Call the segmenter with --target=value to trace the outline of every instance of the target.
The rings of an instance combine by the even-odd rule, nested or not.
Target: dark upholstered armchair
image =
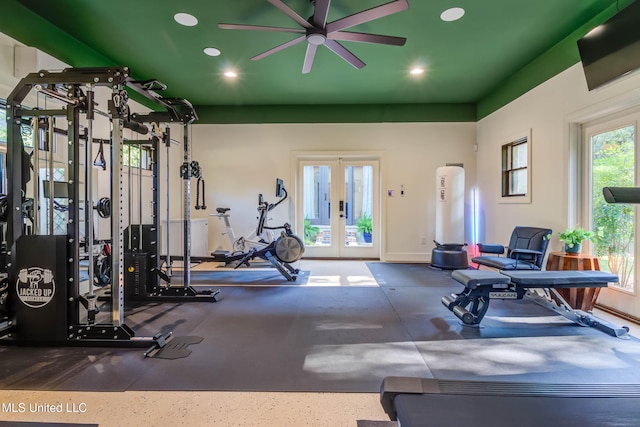
[[[506,249],[506,256],[499,256],[505,253],[504,246],[497,244],[490,244],[478,243],[478,248],[483,255],[472,258],[472,262],[478,264],[478,268],[482,265],[502,270],[541,270],[543,261],[548,245],[552,230],[543,228],[531,227],[523,227],[519,226],[514,229],[510,239],[509,245]]]

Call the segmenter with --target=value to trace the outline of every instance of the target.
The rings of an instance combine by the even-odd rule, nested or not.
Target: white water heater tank
[[[435,240],[442,244],[464,244],[464,184],[465,180],[463,167],[458,166],[439,167],[436,171],[436,209]]]

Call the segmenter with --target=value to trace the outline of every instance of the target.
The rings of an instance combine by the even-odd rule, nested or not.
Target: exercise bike
[[[289,223],[274,227],[267,225],[267,219],[270,212],[287,199],[288,195],[281,179],[276,179],[276,197],[281,199],[275,203],[270,203],[264,200],[261,193],[258,198],[258,210],[259,214],[258,225],[255,231],[255,236],[269,235],[275,230],[281,230],[280,235],[271,241],[263,239],[257,241],[251,241],[252,246],[248,246],[246,238],[242,240],[242,246],[235,244],[238,240],[233,235],[229,236],[234,246],[233,252],[216,251],[211,254],[214,262],[222,262],[226,265],[235,265],[234,269],[244,266],[250,266],[250,261],[257,259],[269,261],[289,281],[295,281],[300,270],[290,265],[300,259],[304,252],[304,242],[294,234]],[[225,220],[225,224],[228,224],[228,208],[218,208],[215,215]],[[235,250],[237,246],[245,250]],[[228,225],[227,231],[231,229]]]
[[[236,237],[235,233],[230,222],[230,208],[225,208],[219,207],[215,209],[217,213],[211,215],[219,218],[224,221],[225,227],[225,232],[222,234],[226,235],[234,252],[245,252],[252,248],[263,248],[275,240],[274,234],[272,230],[263,228],[262,235],[257,235],[259,227],[258,227],[249,235],[245,237],[245,236]],[[269,219],[265,219],[265,224],[268,228],[268,223]],[[259,206],[262,204],[261,200],[259,198]]]

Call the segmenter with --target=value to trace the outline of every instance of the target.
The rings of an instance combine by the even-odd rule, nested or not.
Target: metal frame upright
[[[30,74],[22,79],[7,99],[7,148],[8,196],[7,238],[10,311],[8,317],[0,326],[0,335],[21,342],[41,342],[84,345],[91,344],[117,346],[128,345],[160,347],[169,336],[136,337],[134,332],[124,322],[122,151],[124,127],[140,132],[147,128],[132,120],[129,110],[127,88],[134,90],[163,108],[168,108],[153,92],[145,89],[144,83],[132,80],[127,67],[103,68],[70,68],[58,72],[42,71]],[[111,319],[106,323],[96,323],[95,300],[79,293],[81,237],[80,230],[80,183],[82,179],[80,143],[80,114],[86,114],[88,123],[92,123],[94,112],[107,116],[111,123],[111,226],[112,230]],[[28,229],[23,213],[30,162],[26,162],[21,127],[26,117],[37,118],[36,123],[43,117],[48,118],[48,129],[52,129],[52,117],[62,117],[67,122],[68,166],[63,185],[68,202],[66,235],[54,235],[50,226],[48,235],[40,235],[38,230]],[[61,102],[63,107],[54,109],[28,109],[21,104],[33,90]],[[92,92],[97,86],[111,89],[107,112],[96,110]],[[49,201],[52,206],[55,191],[54,176],[49,176]],[[92,235],[83,242],[92,258]],[[93,139],[90,125],[86,135],[89,147]],[[52,137],[49,137],[50,166],[52,162]],[[85,163],[85,174],[91,175],[91,165]],[[85,200],[86,209],[92,209],[92,199]],[[35,165],[34,179],[38,179],[39,165]],[[39,200],[33,200],[37,217]],[[35,152],[40,148],[36,141]]]

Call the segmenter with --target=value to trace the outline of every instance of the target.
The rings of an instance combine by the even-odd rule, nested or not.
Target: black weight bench
[[[618,276],[609,273],[598,271],[504,271],[498,272],[487,270],[457,270],[452,273],[452,278],[465,286],[465,290],[460,293],[442,297],[441,302],[461,320],[465,325],[478,325],[486,314],[491,299],[514,300],[520,300],[526,297],[550,309],[580,325],[595,327],[611,335],[619,337],[627,336],[628,328],[616,326],[589,313],[571,307],[555,289],[560,288],[580,288],[607,287],[609,283],[614,283],[618,281]]]
[[[481,426],[503,427],[524,426],[566,427],[571,426],[637,426],[640,419],[640,384],[556,384],[505,382],[443,380],[408,377],[386,377],[382,383],[380,398],[383,407],[389,418],[403,427],[422,427],[435,426],[440,427]]]

